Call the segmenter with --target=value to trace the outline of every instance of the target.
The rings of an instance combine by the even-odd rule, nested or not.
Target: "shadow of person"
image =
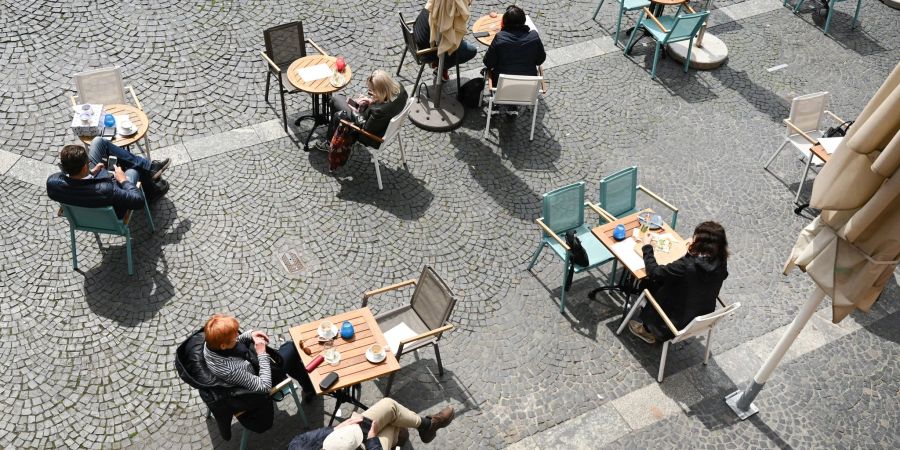
[[[427,411],[438,405],[453,402],[457,417],[468,411],[479,410],[478,402],[466,386],[455,374],[445,366],[443,376],[438,375],[437,364],[433,358],[419,359],[418,353],[413,353],[401,361],[401,370],[395,374],[390,396],[413,411]],[[383,393],[389,378],[385,377],[374,381],[379,392]]]
[[[174,296],[175,290],[169,279],[168,266],[162,246],[179,242],[192,225],[189,219],[178,221],[174,228],[170,230],[177,219],[177,213],[173,203],[165,197],[150,207],[156,231],[151,234],[143,211],[135,211],[130,223],[132,240],[134,275],[128,276],[126,268],[127,262],[124,248],[119,251],[101,248],[102,262],[83,273],[85,298],[89,307],[94,313],[113,320],[122,325],[131,327],[150,319]],[[124,247],[124,241],[117,247]]]

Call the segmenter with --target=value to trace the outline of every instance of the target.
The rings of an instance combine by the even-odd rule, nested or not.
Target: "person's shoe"
[[[455,416],[455,412],[452,406],[447,406],[435,415],[431,416],[426,416],[431,420],[431,424],[428,430],[419,432],[420,438],[423,443],[430,443],[436,436],[437,430],[448,426],[453,420]]]
[[[449,69],[444,69],[441,77],[444,82],[446,82],[450,80]],[[433,74],[436,78],[437,74],[437,70],[436,67],[433,71]]]
[[[517,107],[515,106],[508,106],[505,111],[505,114],[507,118],[517,118],[519,115],[519,111]]]
[[[630,320],[628,324],[628,328],[631,333],[645,342],[649,344],[656,344],[656,339],[654,335],[648,331],[646,329],[643,324],[634,320]]]
[[[398,438],[396,444],[397,447],[402,447],[408,442],[409,438],[409,431],[407,428],[401,427],[398,434]]]
[[[165,158],[164,160],[158,161],[152,161],[151,164],[150,171],[152,175],[153,180],[156,181],[160,179],[163,173],[171,164],[171,158]]]
[[[164,196],[165,196],[169,189],[169,183],[165,180],[160,180],[155,183],[155,187],[151,192],[147,194],[147,200],[149,203],[153,203],[157,201]]]

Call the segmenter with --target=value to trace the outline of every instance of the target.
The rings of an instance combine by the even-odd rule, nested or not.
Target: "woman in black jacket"
[[[722,285],[728,275],[727,266],[728,251],[725,230],[720,224],[710,221],[699,224],[695,229],[694,234],[685,256],[667,265],[658,265],[654,256],[654,252],[648,233],[643,239],[642,251],[649,282],[649,290],[675,327],[680,330],[690,323],[695,317],[713,312],[716,306],[716,300]],[[666,341],[674,336],[652,305],[645,304],[640,316],[640,322],[633,320],[629,322],[629,331],[646,342],[652,344],[659,340]]]
[[[343,94],[338,94],[331,97],[331,108],[334,113],[329,124],[326,137],[328,141],[322,143],[322,149],[326,150],[342,118],[349,120],[372,134],[379,136],[384,136],[391,119],[398,115],[406,106],[408,95],[402,85],[396,81],[386,72],[382,70],[375,70],[366,80],[368,96],[350,101]],[[370,140],[364,135],[359,135],[358,140],[369,147],[379,148],[380,143]]]
[[[491,72],[492,82],[496,85],[499,74],[534,76],[538,74],[537,67],[545,62],[546,54],[542,42],[536,30],[531,30],[526,24],[526,16],[523,10],[517,6],[509,6],[503,16],[502,21],[502,29],[495,36],[483,59],[484,66]]]

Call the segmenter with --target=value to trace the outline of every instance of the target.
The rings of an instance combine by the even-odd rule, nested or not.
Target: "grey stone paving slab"
[[[510,450],[565,448],[573,449],[584,448],[592,448],[612,442],[627,434],[631,429],[612,404],[608,403],[596,409],[565,422],[544,432],[525,439],[507,447]]]
[[[688,410],[691,405],[700,401],[701,395],[685,374],[676,374],[665,379],[663,384],[650,384],[627,394],[612,401],[612,405],[628,426],[632,429],[641,429],[668,416]]]
[[[182,145],[186,150],[192,160],[199,160],[231,151],[251,146],[262,142],[260,135],[256,132],[256,128],[251,126],[232,130],[227,132],[213,135],[206,137],[183,142]]]
[[[191,162],[191,157],[184,144],[179,143],[174,145],[152,150],[152,156],[154,160],[161,160],[167,158],[171,158],[173,165],[185,164]]]
[[[15,164],[20,157],[20,155],[3,150],[0,150],[0,175],[6,174],[11,167]]]
[[[252,125],[252,127],[259,137],[261,142],[267,142],[288,136],[284,129],[281,121],[276,119]]]
[[[7,171],[6,175],[24,182],[37,186],[44,186],[47,179],[51,174],[59,171],[58,167],[24,157],[17,159],[13,165]]]

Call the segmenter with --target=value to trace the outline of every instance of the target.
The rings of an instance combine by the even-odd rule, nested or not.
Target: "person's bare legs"
[[[384,398],[365,411],[362,415],[375,423],[378,438],[384,449],[392,449],[396,444],[399,433],[399,428],[418,428],[421,423],[421,417],[407,408],[390,398]]]

